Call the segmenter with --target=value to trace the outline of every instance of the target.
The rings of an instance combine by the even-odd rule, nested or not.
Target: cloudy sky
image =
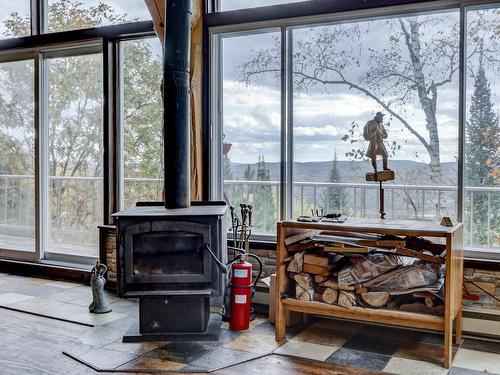
[[[261,153],[267,161],[280,161],[280,84],[278,78],[269,76],[247,86],[241,82],[242,64],[252,59],[259,50],[274,47],[279,33],[271,32],[262,34],[226,37],[223,43],[223,130],[227,142],[232,143],[230,155],[232,161],[240,163],[255,163]],[[361,128],[381,108],[370,98],[355,90],[338,85],[327,88],[311,88],[306,92],[294,92],[293,103],[294,158],[298,162],[332,160],[335,151],[340,160],[348,160],[345,154],[354,147],[341,139],[355,121]],[[441,160],[445,162],[457,160],[458,146],[458,75],[454,74],[452,82],[438,89],[437,117],[441,148]],[[346,41],[339,40],[336,50],[345,50],[360,60],[360,66],[347,71],[350,79],[356,80],[369,64],[367,51],[371,48],[377,51],[387,48],[392,26],[381,20],[360,24],[360,42],[353,47]],[[429,157],[423,145],[398,121],[385,116],[389,142],[397,141],[402,147],[394,159],[429,162]],[[421,135],[428,139],[425,117],[417,99],[393,108]],[[496,107],[499,111],[500,78],[497,71],[490,69],[487,74],[490,81]],[[320,28],[302,28],[293,33],[294,47],[307,39]],[[434,30],[427,28],[422,39],[425,54],[425,43],[432,39],[436,30],[434,25]],[[447,22],[458,22],[458,12],[451,12],[442,17]],[[468,79],[468,98],[472,93],[472,79]],[[408,53],[401,41],[402,48],[400,52],[404,60]],[[441,26],[445,32],[450,30],[448,26]],[[339,29],[343,25],[326,26]],[[377,30],[376,34],[369,30]]]

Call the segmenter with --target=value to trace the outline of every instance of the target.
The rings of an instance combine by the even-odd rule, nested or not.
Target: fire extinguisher
[[[253,254],[240,254],[239,259],[231,265],[231,280],[229,284],[230,294],[229,325],[231,330],[244,330],[248,329],[252,311],[251,306],[255,291],[255,287],[257,284],[262,272],[262,262],[259,257]],[[246,261],[246,256],[256,259],[259,264],[259,272],[254,282],[252,284],[252,264]]]
[[[245,330],[249,328],[252,295],[252,265],[243,258],[238,262],[232,265],[231,285],[231,304],[230,329],[237,330]]]

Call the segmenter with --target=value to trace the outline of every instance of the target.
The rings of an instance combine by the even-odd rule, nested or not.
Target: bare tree
[[[458,12],[431,15],[424,15],[368,21],[350,24],[340,24],[311,28],[306,35],[295,40],[291,67],[293,74],[295,88],[300,92],[311,90],[330,92],[337,86],[344,86],[365,95],[370,98],[393,119],[399,121],[405,129],[423,145],[430,158],[430,165],[435,175],[440,175],[441,170],[439,127],[437,112],[438,98],[442,89],[457,79],[459,64],[459,31]],[[247,85],[256,80],[266,79],[266,74],[280,74],[280,47],[278,41],[274,47],[256,51],[250,60],[241,66],[241,78]],[[469,57],[477,52],[476,45],[480,44],[486,29],[498,36],[495,19],[485,17],[469,25],[468,31],[472,36],[468,50]],[[406,106],[411,103],[422,109],[426,123],[426,133],[422,134],[412,123],[411,119],[405,111]],[[383,38],[383,48],[378,49],[366,44],[379,41]],[[495,49],[489,51],[490,59],[493,63]],[[382,37],[377,34],[388,30],[388,35]]]

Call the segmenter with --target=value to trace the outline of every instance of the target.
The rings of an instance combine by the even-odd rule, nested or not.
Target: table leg
[[[445,368],[450,368],[452,362],[452,358],[453,332],[453,319],[451,319],[448,315],[445,319],[444,342],[444,359],[443,363]]]
[[[279,342],[285,338],[286,330],[286,312],[281,302],[281,298],[276,298],[278,299],[276,307],[275,328],[275,340]]]
[[[455,318],[455,343],[459,346],[462,342],[462,333],[463,325],[462,308],[460,308]]]

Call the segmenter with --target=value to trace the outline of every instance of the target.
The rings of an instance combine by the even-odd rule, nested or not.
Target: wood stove
[[[217,325],[221,323],[218,315],[210,316],[210,303],[222,295],[224,286],[224,276],[216,259],[224,265],[227,260],[227,252],[223,235],[223,218],[226,208],[225,202],[194,202],[190,207],[178,209],[166,209],[162,203],[144,204],[113,214],[116,218],[118,231],[117,244],[118,255],[117,259],[118,271],[117,287],[119,296],[140,298],[139,331],[124,337],[124,341],[165,340],[195,338],[213,340],[217,333]]]
[[[123,341],[180,340],[193,339],[217,340],[221,317],[217,314],[210,314],[210,302],[224,293],[224,278],[222,273],[225,269],[227,254],[223,233],[223,216],[227,208],[225,202],[190,202],[190,79],[189,75],[190,59],[190,0],[165,0],[164,74],[163,78],[164,118],[165,202],[143,204],[114,214],[117,224],[117,279],[118,295],[126,297],[139,297],[140,303],[138,331],[125,336]]]

